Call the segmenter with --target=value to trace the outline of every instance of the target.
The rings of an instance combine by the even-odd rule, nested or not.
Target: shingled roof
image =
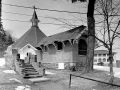
[[[33,46],[34,47],[36,47],[39,42],[45,37],[47,36],[39,29],[38,24],[39,21],[35,11],[34,10],[33,16],[31,20],[32,24],[31,28],[22,36],[20,36],[22,37],[18,39],[17,42],[15,42],[12,46],[13,49],[20,49],[24,47],[25,45],[29,44]]]
[[[38,47],[41,45],[47,45],[53,43],[55,41],[63,41],[67,40],[74,39],[86,28],[86,26],[82,26],[84,25],[77,27],[75,28],[61,33],[55,34],[54,35],[43,38],[37,46]]]

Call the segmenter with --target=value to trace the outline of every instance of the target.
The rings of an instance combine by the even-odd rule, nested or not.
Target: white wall
[[[34,55],[39,55],[37,50],[35,50],[35,48],[29,45],[30,47],[29,49],[27,44],[25,47],[18,51],[18,52],[20,55],[20,59],[25,59],[25,58],[27,55],[27,53],[32,53]]]
[[[42,60],[42,51],[40,50],[36,50],[37,60],[37,62],[41,62]]]

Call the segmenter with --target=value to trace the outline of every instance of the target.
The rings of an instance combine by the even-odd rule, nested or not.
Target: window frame
[[[61,42],[58,42],[57,43],[57,51],[63,51],[63,43]],[[61,43],[61,47],[60,44],[60,43]]]

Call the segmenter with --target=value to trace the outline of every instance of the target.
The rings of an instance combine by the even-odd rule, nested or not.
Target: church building
[[[31,28],[22,36],[19,38],[17,42],[16,42],[12,45],[13,53],[13,54],[18,56],[17,59],[19,58],[21,60],[25,63],[30,64],[34,66],[34,68],[36,64],[38,69],[39,68],[42,66],[45,68],[54,69],[71,69],[71,67],[73,67],[77,70],[83,70],[85,66],[86,61],[87,47],[87,27],[82,25],[78,27],[76,27],[70,30],[56,34],[50,36],[46,36],[39,28],[38,23],[39,23],[39,19],[38,18],[35,9],[31,20],[32,24]],[[33,64],[34,62],[34,65]]]

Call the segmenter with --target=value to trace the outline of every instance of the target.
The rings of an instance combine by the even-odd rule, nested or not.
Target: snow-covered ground
[[[56,73],[48,72],[50,71],[45,71],[45,74],[50,74],[54,75]]]
[[[14,89],[16,90],[32,90],[29,88],[31,87],[27,85],[25,86],[16,86],[18,87]]]
[[[15,74],[17,73],[13,70],[5,70],[2,72],[7,73]]]
[[[94,69],[105,71],[110,71],[110,68],[106,66],[100,66],[94,65]],[[113,67],[114,76],[120,78],[120,68]]]
[[[5,59],[4,58],[0,58],[0,67],[3,67],[5,64]]]

